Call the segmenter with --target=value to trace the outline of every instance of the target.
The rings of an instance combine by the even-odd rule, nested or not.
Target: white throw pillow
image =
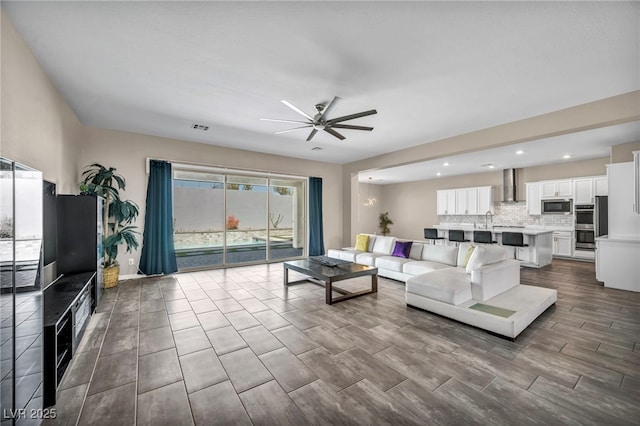
[[[423,248],[423,244],[418,243],[414,242],[411,248],[409,258],[416,260],[420,260],[421,258]]]
[[[466,274],[470,274],[472,270],[476,269],[482,266],[486,251],[484,246],[476,246],[466,265]]]

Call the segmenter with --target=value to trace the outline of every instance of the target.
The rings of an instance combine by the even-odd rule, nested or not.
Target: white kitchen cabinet
[[[553,252],[552,252],[554,256],[562,256],[569,257],[573,256],[573,231],[554,231],[553,234]]]
[[[640,275],[640,262],[637,261],[640,257],[640,238],[611,238],[607,236],[596,238],[596,280],[604,282],[604,287],[616,288],[629,291],[640,292],[640,280],[637,279]]]
[[[477,187],[477,214],[481,215],[485,215],[489,211],[493,214],[494,211],[493,206],[493,191],[491,186],[487,186],[483,187]]]
[[[557,196],[560,197],[572,197],[573,193],[572,188],[572,181],[570,180],[561,180],[563,181],[558,181],[556,182],[557,186]]]
[[[457,215],[474,215],[478,214],[478,195],[477,188],[461,188],[455,190],[456,200],[456,205],[455,210]]]
[[[593,179],[594,183],[594,195],[597,196],[607,196],[608,194],[608,180],[606,176],[602,176],[600,177],[596,177]]]
[[[541,198],[563,198],[572,197],[572,182],[569,178],[568,180],[546,181],[541,182]]]
[[[493,212],[493,191],[491,186],[480,187],[462,188],[436,191],[437,197],[437,215],[484,215],[488,211]]]
[[[577,178],[573,180],[573,196],[575,205],[584,204],[595,204],[595,196],[604,196],[608,195],[608,181],[606,176],[593,177]]]
[[[541,184],[538,182],[532,182],[530,183],[526,183],[526,205],[527,211],[529,215],[541,215]]]
[[[449,190],[437,190],[437,215],[451,215],[456,214],[456,190],[453,189]]]
[[[573,182],[574,205],[585,204],[594,204],[594,178],[580,178],[578,179],[574,179]]]

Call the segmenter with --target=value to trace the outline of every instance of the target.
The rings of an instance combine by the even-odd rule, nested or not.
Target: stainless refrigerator
[[[604,235],[608,235],[608,196],[595,196],[594,213],[594,229],[596,238]]]

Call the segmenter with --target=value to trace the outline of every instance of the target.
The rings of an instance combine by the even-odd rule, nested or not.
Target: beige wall
[[[611,163],[619,163],[633,161],[633,151],[640,151],[640,141],[630,143],[613,146],[611,148]]]
[[[82,166],[96,162],[115,169],[126,178],[127,186],[122,195],[126,199],[131,199],[141,207],[140,217],[136,224],[142,230],[144,226],[145,203],[147,180],[145,161],[147,157],[178,162],[225,166],[231,168],[262,170],[305,176],[323,177],[323,202],[325,247],[338,247],[342,239],[342,226],[341,219],[342,203],[341,178],[342,166],[338,165],[246,151],[145,135],[96,128],[84,127],[82,132],[83,146],[79,164]],[[139,252],[132,254],[120,254],[119,258],[123,274],[135,273],[128,270],[126,258],[133,257],[137,264],[139,257]]]
[[[357,192],[357,184],[353,184],[352,177],[360,171],[384,168],[434,159],[529,141],[596,128],[640,120],[640,90],[604,99],[562,110],[444,139],[383,155],[351,163],[345,165],[343,171],[344,200],[347,207],[352,197],[352,192]],[[345,225],[345,245],[351,238],[352,230],[357,222],[358,211],[354,208],[343,211],[343,221]]]
[[[442,179],[436,179],[380,186],[380,196],[374,214],[367,215],[361,214],[365,207],[359,207],[359,221],[355,232],[367,232],[371,229],[377,230],[377,215],[383,211],[389,211],[389,217],[395,222],[391,227],[391,234],[400,238],[415,239],[423,239],[423,228],[440,223],[436,211],[436,191],[440,189],[448,189],[481,186],[492,186],[494,190],[494,201],[500,201],[502,197],[502,171],[489,172],[459,176]],[[543,166],[518,169],[518,200],[526,200],[526,192],[525,183],[543,180],[568,178],[573,177],[605,175],[609,157],[598,159],[572,162]],[[360,187],[366,187],[368,184],[360,184]]]
[[[0,151],[3,156],[42,171],[45,179],[56,183],[59,193],[72,193],[77,191],[77,161],[79,149],[79,133],[81,126],[77,117],[44,72],[40,65],[18,33],[6,14],[0,8],[1,22],[1,80],[0,84],[1,100],[1,116]]]

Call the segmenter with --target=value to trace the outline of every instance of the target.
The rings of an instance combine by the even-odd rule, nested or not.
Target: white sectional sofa
[[[518,261],[507,258],[507,252],[503,247],[495,245],[475,245],[472,254],[469,250],[472,244],[463,243],[458,246],[434,245],[412,241],[410,252],[404,245],[404,253],[400,253],[395,242],[408,243],[389,236],[370,235],[366,250],[358,250],[353,247],[328,250],[327,256],[379,268],[378,275],[405,282],[406,300],[407,305],[419,308],[511,338],[518,336],[524,329],[557,300],[557,290],[520,285],[520,266]]]

